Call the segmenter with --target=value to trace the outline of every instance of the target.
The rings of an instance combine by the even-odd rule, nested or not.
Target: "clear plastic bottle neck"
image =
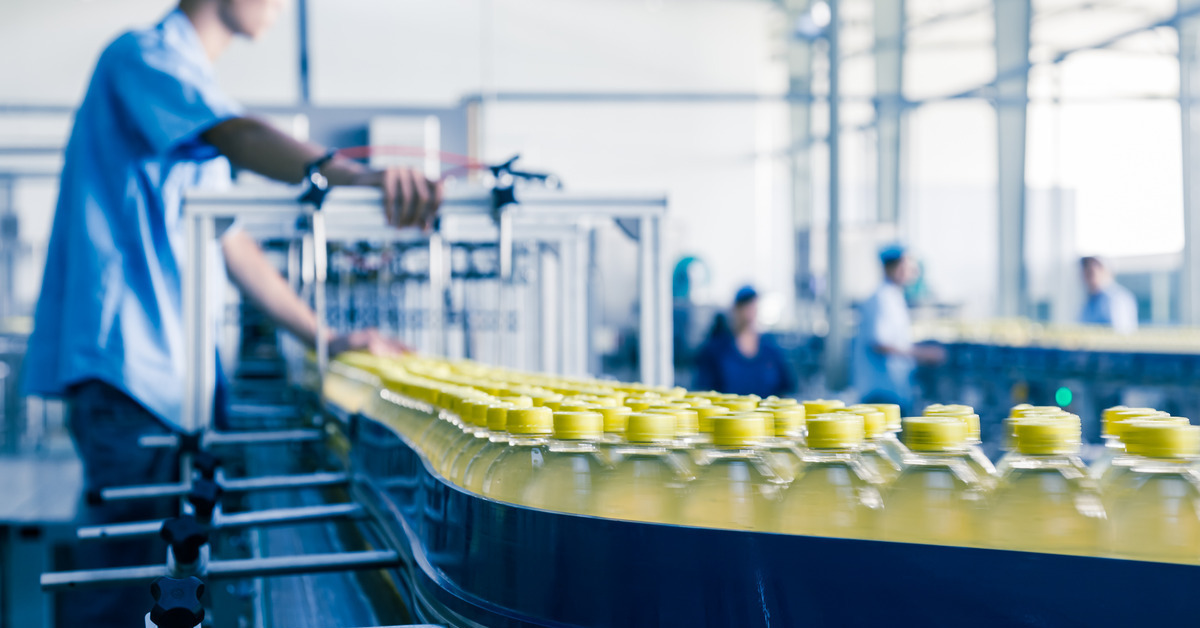
[[[561,440],[555,439],[549,441],[550,450],[555,452],[564,453],[593,453],[597,451],[597,440]]]

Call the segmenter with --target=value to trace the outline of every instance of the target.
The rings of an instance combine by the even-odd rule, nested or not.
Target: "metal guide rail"
[[[444,480],[412,446],[383,423],[357,413],[352,431],[356,499],[388,528],[393,544],[405,557],[401,574],[409,605],[425,620],[449,625],[524,626],[868,626],[891,625],[970,626],[1098,626],[1175,625],[1195,618],[1194,592],[1200,585],[1200,567],[1122,560],[955,547],[813,537],[652,524],[551,512],[499,502],[463,490]],[[424,411],[414,402],[408,411]]]
[[[615,222],[636,241],[640,379],[653,384],[673,381],[669,278],[662,238],[667,199],[651,195],[576,194],[534,189],[520,192],[515,202],[497,207],[491,191],[447,191],[435,232],[390,229],[384,224],[378,191],[350,188],[333,190],[319,212],[297,200],[295,189],[277,186],[190,195],[184,204],[190,246],[184,296],[189,360],[195,376],[188,384],[184,424],[198,429],[211,413],[209,394],[215,382],[217,330],[209,322],[222,295],[211,277],[214,242],[234,222],[257,239],[285,250],[289,279],[319,312],[320,335],[373,326],[394,334],[422,352],[450,357],[465,357],[511,367],[579,375],[595,370],[590,327],[596,305],[590,294],[595,261],[595,229]],[[318,352],[322,372],[329,358]]]

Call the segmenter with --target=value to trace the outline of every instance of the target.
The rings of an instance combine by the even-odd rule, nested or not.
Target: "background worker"
[[[376,171],[345,159],[323,159],[325,148],[298,141],[244,112],[218,88],[212,65],[238,35],[258,39],[277,19],[285,0],[184,0],[157,25],[121,35],[102,52],[74,122],[66,153],[45,273],[26,360],[25,386],[28,393],[68,400],[69,425],[81,458],[89,495],[104,487],[176,481],[177,468],[172,455],[138,446],[138,436],[179,432],[187,372],[181,294],[186,253],[180,202],[188,189],[228,186],[233,165],[285,182],[299,183],[312,164],[334,185],[372,186],[383,190],[385,216],[395,226],[431,226],[442,189],[419,173],[402,167]],[[231,280],[278,325],[312,346],[316,339],[317,316],[289,287],[250,236],[234,228],[220,239],[224,262]],[[63,625],[139,627],[152,602],[146,586],[79,594],[64,605]],[[79,549],[76,568],[162,563],[165,556],[149,544],[105,542]],[[169,499],[86,505],[83,517],[90,524],[169,517]],[[330,354],[354,348],[391,353],[404,347],[372,330],[331,339]]]
[[[1084,324],[1108,326],[1118,333],[1131,333],[1137,331],[1138,325],[1137,301],[1131,292],[1116,282],[1111,271],[1099,257],[1083,257],[1081,261],[1081,270],[1087,294],[1087,299],[1080,315],[1080,322]]]
[[[760,332],[758,326],[758,295],[752,286],[746,286],[737,291],[729,321],[721,314],[717,314],[711,333],[699,350],[696,365],[696,375],[693,387],[698,390],[710,390],[741,395],[754,394],[764,397],[789,393],[797,389],[797,378],[785,355],[772,336]]]
[[[879,288],[861,307],[859,329],[855,343],[853,358],[853,382],[864,403],[892,403],[900,405],[907,415],[914,400],[912,376],[918,362],[932,363],[944,360],[944,351],[939,346],[915,345],[912,339],[911,320],[904,289],[917,278],[917,265],[902,246],[894,245],[881,250],[880,255],[884,278]]]

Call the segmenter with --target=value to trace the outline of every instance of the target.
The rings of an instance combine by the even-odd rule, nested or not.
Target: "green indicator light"
[[[1069,388],[1061,387],[1055,392],[1055,401],[1058,406],[1063,407],[1070,405],[1073,399],[1073,393]]]

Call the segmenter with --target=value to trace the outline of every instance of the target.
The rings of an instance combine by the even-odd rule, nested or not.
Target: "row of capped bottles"
[[[349,364],[375,372],[383,393],[363,378],[328,382],[371,417],[385,422],[417,449],[439,475],[462,488],[498,500],[557,511],[647,522],[811,535],[1200,563],[1200,429],[1182,418],[1143,408],[1112,408],[1104,412],[1105,453],[1089,466],[1081,459],[1080,417],[1056,407],[1016,406],[1004,421],[1004,456],[994,464],[981,450],[980,419],[970,406],[930,405],[921,416],[901,417],[897,405],[847,405],[835,400],[798,401],[509,372],[473,364],[409,358],[386,365],[360,356]],[[357,386],[357,403],[343,390]]]

